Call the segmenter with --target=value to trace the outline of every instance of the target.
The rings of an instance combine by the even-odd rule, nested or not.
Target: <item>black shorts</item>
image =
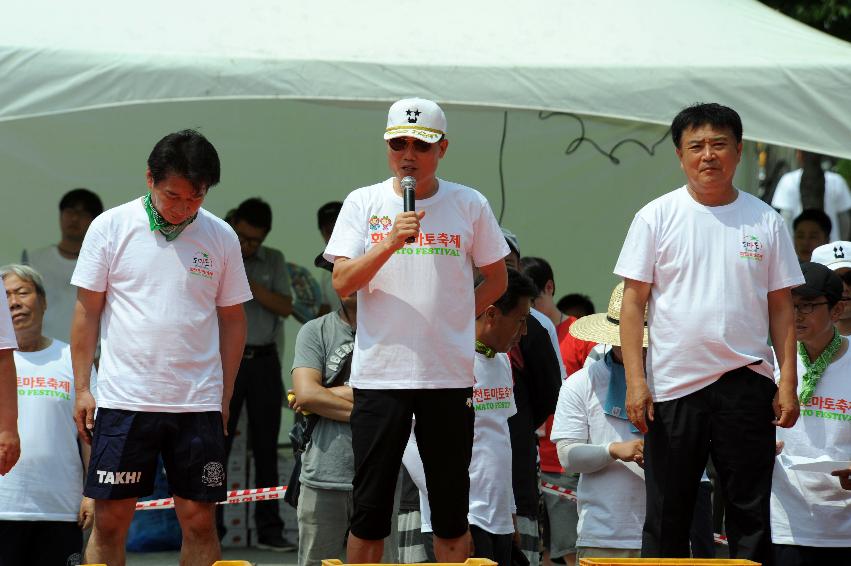
[[[214,502],[226,499],[226,460],[222,416],[220,412],[179,413],[141,412],[117,409],[99,408],[97,414],[92,441],[91,457],[84,494],[95,499],[118,499],[143,497],[153,493],[154,478],[158,455],[162,456],[171,493],[185,499],[204,502]]]
[[[0,521],[0,566],[50,565],[67,566],[76,566],[82,563],[82,548],[83,542],[82,531],[75,521]]]
[[[410,434],[412,415],[416,416],[415,433],[425,472],[434,534],[440,538],[456,538],[466,533],[469,504],[469,466],[471,457],[475,414],[472,402],[472,388],[454,389],[400,390],[354,389],[354,408],[350,419],[355,470],[353,485],[354,507],[350,531],[360,538],[370,540],[382,539],[389,535],[396,483],[404,450]]]

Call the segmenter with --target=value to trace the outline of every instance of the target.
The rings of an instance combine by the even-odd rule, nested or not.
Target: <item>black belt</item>
[[[277,356],[277,348],[276,344],[267,344],[265,345],[246,345],[243,354],[243,359],[250,359],[274,355]]]

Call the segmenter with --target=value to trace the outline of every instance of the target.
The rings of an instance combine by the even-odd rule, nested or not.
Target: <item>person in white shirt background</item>
[[[824,171],[822,167],[823,156],[814,153],[798,150],[795,155],[801,167],[782,176],[779,180],[770,205],[779,211],[791,231],[793,219],[807,209],[816,209],[823,210],[831,220],[832,230],[829,236],[831,241],[848,239],[851,226],[851,193],[845,179],[840,175],[831,171]]]
[[[620,343],[619,326],[624,283],[619,283],[612,293],[607,312],[589,315],[578,319],[570,328],[571,334],[580,339],[611,346],[604,356],[570,376],[562,385],[556,409],[551,439],[557,446],[560,461],[567,472],[580,474],[577,495],[579,512],[577,558],[607,557],[638,558],[641,550],[641,535],[645,512],[645,492],[643,476],[637,467],[643,464],[644,439],[628,419],[626,411],[626,384]],[[647,347],[646,329],[641,343]],[[632,461],[632,466],[622,465]]]
[[[82,497],[84,473],[88,466],[90,450],[87,444],[79,443],[73,417],[75,391],[69,344],[43,334],[43,323],[48,304],[41,276],[30,266],[8,265],[0,268],[19,349],[14,353],[17,371],[17,394],[20,411],[19,427],[23,449],[21,460],[11,472],[0,480],[0,564],[79,564],[82,555],[83,532],[92,525],[95,501]]]
[[[70,343],[70,329],[76,298],[76,289],[70,282],[85,235],[92,221],[103,212],[103,205],[98,195],[85,188],[76,188],[64,194],[59,203],[59,225],[61,237],[59,243],[32,250],[23,250],[21,263],[32,266],[42,277],[46,294],[50,301],[50,309],[46,312],[44,320],[45,335]]]

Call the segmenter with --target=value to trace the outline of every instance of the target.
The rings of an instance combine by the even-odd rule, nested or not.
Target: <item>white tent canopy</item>
[[[433,0],[429,2],[365,0],[357,2],[244,0],[240,2],[153,0],[132,3],[101,0],[70,2],[38,0],[6,4],[0,27],[0,121],[122,105],[167,101],[282,98],[343,101],[388,101],[413,93],[451,104],[505,108],[549,110],[667,125],[678,108],[696,101],[719,101],[742,113],[746,138],[851,158],[851,46],[786,17],[752,0],[659,0],[635,2],[624,0],[543,0],[525,5],[487,0]]]

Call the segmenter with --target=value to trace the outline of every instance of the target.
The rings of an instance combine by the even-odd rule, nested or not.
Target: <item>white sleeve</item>
[[[795,171],[783,175],[778,182],[772,199],[771,206],[776,209],[793,212],[798,208],[800,200],[797,183],[795,181]]]
[[[474,241],[470,249],[473,264],[478,267],[492,264],[507,256],[510,252],[504,236],[488,202],[483,195],[479,195],[482,200],[478,218],[474,219],[473,226]]]
[[[361,189],[350,194],[346,197],[335,224],[333,232],[324,252],[325,259],[333,263],[337,257],[355,258],[365,254],[366,233],[368,228],[368,219],[360,202],[363,197]]]
[[[9,309],[8,302],[4,300],[0,309],[0,350],[5,349],[10,349],[14,350],[18,347]]]
[[[71,280],[72,285],[97,292],[106,292],[108,279],[110,258],[108,231],[110,231],[106,215],[101,215],[92,222],[86,233]]]
[[[775,222],[773,227],[774,239],[774,244],[768,251],[769,271],[768,292],[804,284],[804,278],[789,234],[785,227],[781,218],[772,212]]]
[[[234,233],[224,240],[223,244],[224,258],[224,263],[217,292],[216,307],[228,307],[246,302],[252,299],[252,295],[246,274],[238,238]]]
[[[586,408],[585,396],[590,386],[590,379],[587,368],[583,368],[570,376],[570,378],[562,382],[556,406],[553,425],[550,436],[550,440],[555,443],[562,438],[574,439],[585,443],[589,438],[589,426]]]
[[[557,449],[559,460],[567,473],[591,473],[599,471],[616,460],[609,454],[609,444],[585,444],[582,440],[562,439],[557,442]]]
[[[613,273],[622,277],[652,284],[656,259],[656,251],[655,238],[650,226],[638,213],[633,220],[626,237]]]
[[[833,193],[831,196],[834,201],[834,210],[838,213],[842,213],[851,209],[851,192],[844,178],[838,174],[826,174],[826,193],[829,189]]]

